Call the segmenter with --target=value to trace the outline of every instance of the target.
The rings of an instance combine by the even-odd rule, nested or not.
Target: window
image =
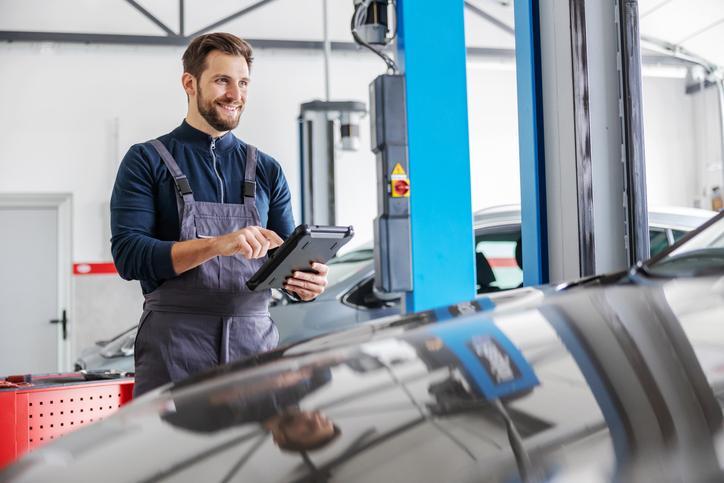
[[[674,242],[677,242],[687,234],[689,232],[680,230],[672,229],[671,231],[673,236]]]
[[[369,310],[381,310],[379,317],[387,315],[387,309],[398,307],[401,301],[401,295],[398,293],[384,293],[380,292],[374,288],[374,278],[371,277],[353,289],[343,298],[343,302],[359,308],[365,308]],[[389,313],[397,313],[398,309],[395,308],[394,311],[390,310]]]
[[[520,249],[520,230],[518,225],[509,227],[496,227],[492,229],[479,231],[476,235],[476,273],[477,293],[483,293],[520,287],[523,281],[523,272],[519,262],[521,258]]]
[[[664,250],[669,246],[667,234],[665,229],[659,228],[651,227],[649,231],[650,243],[650,253],[652,257]]]

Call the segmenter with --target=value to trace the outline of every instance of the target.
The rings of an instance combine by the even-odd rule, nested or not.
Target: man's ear
[[[186,93],[189,97],[196,95],[197,86],[195,77],[191,74],[187,72],[184,72],[181,79],[183,87]]]

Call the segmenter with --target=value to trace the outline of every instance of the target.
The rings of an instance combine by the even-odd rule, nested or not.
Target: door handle
[[[65,308],[62,312],[62,318],[60,319],[54,319],[50,320],[51,325],[52,324],[58,324],[58,323],[62,324],[62,328],[63,340],[67,340],[67,321],[68,323],[67,316]]]

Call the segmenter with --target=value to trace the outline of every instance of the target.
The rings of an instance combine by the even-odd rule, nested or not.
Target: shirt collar
[[[207,149],[209,149],[214,138],[208,134],[193,127],[184,119],[180,125],[171,133],[185,143]],[[215,148],[219,150],[225,150],[231,148],[237,143],[237,139],[231,131],[220,137],[215,139]]]

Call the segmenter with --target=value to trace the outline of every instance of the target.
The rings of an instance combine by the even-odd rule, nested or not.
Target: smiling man
[[[131,147],[119,167],[111,201],[112,253],[117,270],[124,279],[140,281],[145,301],[135,345],[136,396],[165,383],[178,380],[210,367],[271,349],[278,343],[278,332],[268,313],[270,291],[250,292],[245,283],[263,263],[269,250],[277,247],[294,229],[289,189],[280,165],[272,158],[234,136],[231,130],[237,127],[247,101],[253,50],[247,42],[229,33],[212,33],[195,38],[183,54],[182,85],[188,100],[186,120],[169,134]],[[315,273],[298,272],[286,282],[285,289],[302,301],[312,300],[325,290],[327,266],[314,263]]]

